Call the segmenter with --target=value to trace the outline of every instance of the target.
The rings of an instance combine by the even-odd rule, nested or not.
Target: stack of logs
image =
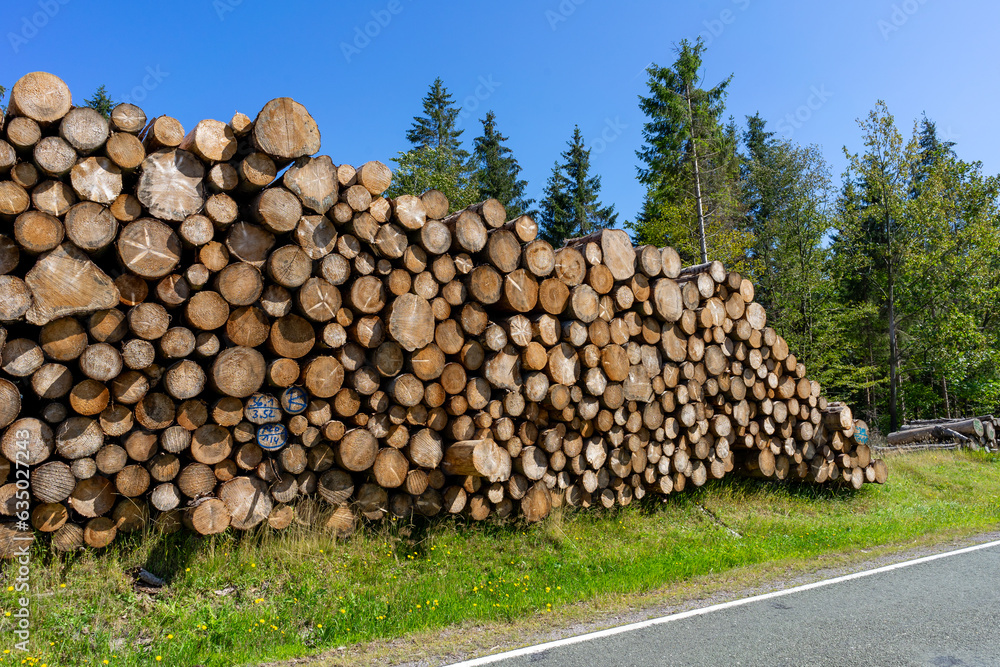
[[[895,449],[956,449],[964,447],[975,450],[996,451],[998,447],[997,436],[997,422],[991,414],[978,417],[953,419],[949,418],[918,420],[912,420],[903,425],[900,431],[890,433],[887,437],[889,447]]]
[[[153,524],[167,532],[186,526],[204,535],[266,523],[278,530],[300,520],[349,534],[359,515],[371,520],[443,513],[542,520],[553,506],[626,505],[648,493],[669,494],[734,472],[771,478],[846,483],[884,482],[886,466],[872,457],[846,405],[828,403],[754,300],[753,284],[716,262],[684,269],[672,248],[634,247],[624,231],[606,230],[553,249],[528,215],[507,221],[503,205],[492,199],[453,213],[439,191],[386,198],[392,173],[379,161],[352,168],[319,154],[319,128],[303,106],[286,97],[269,101],[253,120],[238,112],[228,123],[204,119],[186,134],[177,120],[121,103],[106,119],[94,109],[72,106],[69,89],[57,76],[36,71],[13,86],[7,117],[0,116],[0,219],[9,224],[0,237],[0,415],[2,462],[0,552],[9,554],[27,519],[59,550],[107,546],[117,534]]]

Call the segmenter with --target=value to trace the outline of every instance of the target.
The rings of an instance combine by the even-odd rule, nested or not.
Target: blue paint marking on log
[[[308,405],[308,397],[305,391],[301,388],[296,386],[286,388],[281,396],[281,403],[282,407],[288,414],[295,415],[303,413],[306,409]]]
[[[269,394],[257,393],[250,397],[247,401],[245,408],[245,415],[248,421],[254,424],[259,425],[276,422],[280,421],[281,415],[280,405],[277,398]]]
[[[257,430],[256,439],[259,446],[266,451],[276,451],[280,449],[287,443],[288,435],[287,429],[284,424],[279,423],[262,425]]]

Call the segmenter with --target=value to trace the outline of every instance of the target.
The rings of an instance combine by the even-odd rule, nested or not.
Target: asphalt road
[[[649,625],[589,639],[585,636],[535,648],[533,652],[498,660],[494,657],[463,663],[470,665],[490,663],[503,667],[614,667],[664,665],[717,665],[749,667],[857,666],[1000,667],[1000,543],[987,547],[864,576],[741,604],[651,621]]]

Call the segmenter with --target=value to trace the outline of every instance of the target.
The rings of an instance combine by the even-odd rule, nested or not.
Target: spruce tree
[[[497,130],[495,114],[490,110],[481,122],[483,126],[483,134],[475,139],[473,157],[475,168],[472,179],[481,199],[495,198],[506,207],[508,219],[512,219],[526,213],[535,213],[529,210],[535,200],[526,198],[527,181],[519,178],[521,169],[510,148],[503,144],[509,139]]]
[[[769,322],[796,348],[798,356],[810,365],[822,351],[821,329],[827,320],[828,303],[819,295],[824,286],[826,255],[823,242],[831,226],[828,204],[832,197],[829,168],[817,146],[803,147],[784,140],[775,140],[758,114],[749,118],[744,138],[748,151],[743,163],[745,203],[747,211],[747,224],[755,239],[750,251],[752,274],[757,291],[757,300],[767,308]]]
[[[672,68],[653,65],[648,68],[649,97],[640,97],[640,107],[649,119],[643,127],[644,145],[637,153],[642,163],[638,168],[639,181],[648,188],[639,219],[628,225],[639,242],[673,245],[687,261],[706,261],[709,256],[731,263],[740,258],[746,239],[740,227],[738,168],[735,127],[721,122],[730,76],[711,88],[704,88],[701,70],[704,45],[700,38],[693,44],[683,39],[677,49],[677,58]]]
[[[598,175],[590,176],[590,151],[586,149],[580,129],[577,125],[568,144],[569,148],[561,154],[564,163],[556,162],[545,189],[545,196],[541,202],[540,222],[542,238],[557,246],[565,239],[582,236],[616,225],[617,215],[613,206],[605,206],[599,201],[600,179]]]
[[[919,155],[913,178],[914,184],[911,195],[918,196],[922,184],[926,181],[934,167],[942,161],[955,156],[953,147],[956,143],[939,139],[937,133],[936,123],[928,118],[925,112],[918,124],[917,137]]]
[[[85,104],[101,113],[105,118],[109,118],[112,110],[115,104],[107,94],[105,85],[102,84],[94,93],[92,97],[85,100]]]
[[[461,136],[463,131],[456,128],[460,108],[454,106],[452,97],[445,87],[439,76],[432,84],[428,93],[423,100],[423,110],[426,115],[415,117],[411,126],[406,135],[408,141],[416,148],[431,147],[439,149],[450,149],[458,155],[467,158],[469,154],[461,149]]]
[[[751,182],[755,165],[765,164],[770,156],[770,149],[775,144],[774,133],[766,129],[766,122],[757,112],[754,116],[747,116],[747,128],[743,134],[743,140],[748,152],[741,163],[741,179],[744,184],[743,192],[746,212],[751,221],[755,218],[766,218],[768,212],[766,208],[769,204],[759,191],[755,190]]]
[[[452,99],[441,79],[436,78],[422,104],[425,115],[415,117],[405,137],[412,145],[412,149],[400,153],[395,160],[398,165],[388,196],[396,196],[423,192],[430,187],[440,190],[449,198],[449,206],[452,211],[463,208],[475,202],[478,197],[475,185],[471,180],[470,154],[460,146],[462,130],[455,128],[460,109],[454,106]]]

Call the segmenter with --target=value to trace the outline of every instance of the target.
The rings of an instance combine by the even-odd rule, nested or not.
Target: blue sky
[[[8,87],[24,72],[47,69],[67,81],[79,104],[102,82],[116,101],[129,98],[150,115],[171,114],[189,128],[202,118],[228,120],[237,109],[252,116],[272,97],[291,96],[305,104],[320,125],[324,152],[337,163],[387,162],[407,146],[404,135],[431,81],[439,75],[465,111],[462,122],[469,148],[486,110],[493,109],[536,199],[576,123],[592,147],[592,167],[603,179],[603,198],[629,220],[640,207],[643,192],[634,175],[643,119],[636,100],[645,90],[647,64],[672,64],[677,41],[702,35],[708,45],[704,71],[710,85],[733,73],[727,109],[740,122],[758,110],[780,137],[821,146],[838,180],[844,164],[842,146],[861,147],[856,121],[884,98],[905,134],[924,110],[965,159],[982,161],[988,174],[1000,170],[1000,144],[994,118],[999,101],[997,28],[1000,4],[933,0],[845,0],[821,3],[714,0],[680,2],[574,0],[438,3],[403,0],[360,2],[265,2],[261,0],[190,0],[114,2],[97,0],[4,0],[0,13],[4,33],[0,49],[0,83]]]

